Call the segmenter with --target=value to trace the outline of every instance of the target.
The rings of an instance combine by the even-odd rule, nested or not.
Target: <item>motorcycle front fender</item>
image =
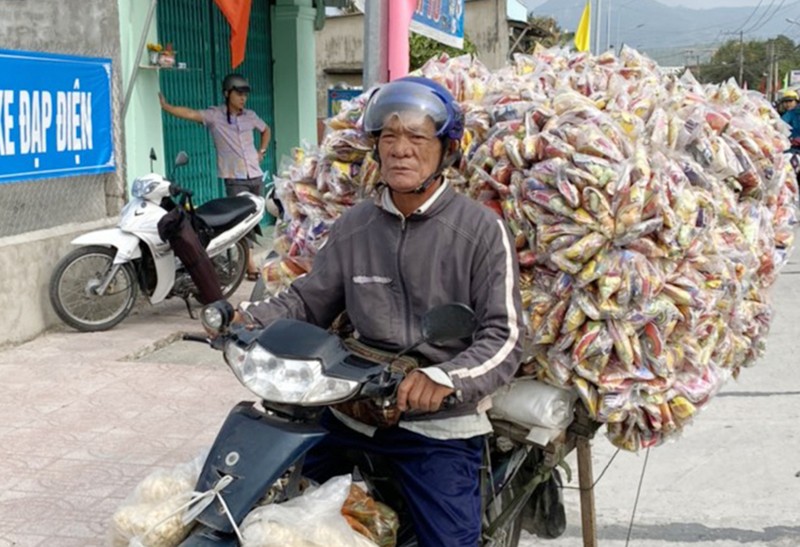
[[[214,487],[222,476],[229,475],[235,479],[220,492],[235,522],[240,523],[276,480],[305,453],[324,438],[329,432],[316,423],[292,423],[269,416],[255,409],[252,402],[245,401],[238,404],[233,408],[219,432],[205,463],[195,491],[204,492]],[[233,528],[217,498],[198,516],[197,521],[211,529],[224,533],[233,533]]]
[[[72,240],[70,244],[81,246],[97,245],[116,248],[117,252],[114,259],[114,264],[123,264],[141,257],[141,251],[139,247],[139,238],[118,228],[110,228],[86,233]]]
[[[154,262],[157,276],[155,289],[150,297],[151,303],[155,304],[164,300],[169,294],[175,284],[176,272],[176,264],[174,252],[171,250],[160,255],[154,256]]]

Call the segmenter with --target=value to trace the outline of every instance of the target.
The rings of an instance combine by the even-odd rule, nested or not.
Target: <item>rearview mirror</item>
[[[453,303],[439,306],[427,312],[422,318],[421,325],[423,340],[429,343],[439,343],[447,341],[466,338],[472,335],[477,328],[477,320],[472,309],[465,304]]]
[[[174,165],[175,167],[179,167],[188,164],[189,160],[189,156],[188,155],[185,151],[180,151],[177,155],[175,159]]]

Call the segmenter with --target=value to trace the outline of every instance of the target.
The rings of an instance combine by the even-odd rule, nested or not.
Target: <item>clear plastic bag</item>
[[[181,521],[182,512],[178,509],[190,499],[206,457],[205,453],[193,460],[170,469],[161,469],[154,471],[139,483],[132,494],[126,500],[113,514],[110,528],[108,545],[112,547],[171,547],[178,544],[186,535],[193,523],[185,524]]]
[[[342,508],[342,513],[352,528],[375,543],[380,547],[395,547],[397,540],[397,534],[399,527],[399,521],[397,513],[386,505],[373,499],[361,488],[353,483],[350,488],[350,492]]]
[[[342,513],[342,507],[349,494],[352,481],[350,474],[333,478],[316,488],[306,490],[304,494],[280,504],[271,504],[259,507],[250,512],[242,523],[241,530],[244,541],[243,547],[377,547],[376,544],[352,529]]]

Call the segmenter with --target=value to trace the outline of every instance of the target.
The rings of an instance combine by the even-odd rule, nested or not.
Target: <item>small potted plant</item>
[[[159,56],[163,49],[161,45],[157,43],[148,43],[147,45],[149,64],[155,66],[159,64]]]
[[[158,64],[162,67],[169,68],[173,68],[175,65],[175,56],[176,52],[173,48],[171,43],[168,43],[166,47],[160,52],[158,60]]]

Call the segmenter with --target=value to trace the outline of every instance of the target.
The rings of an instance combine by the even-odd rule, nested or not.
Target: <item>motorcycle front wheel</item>
[[[240,239],[235,245],[216,256],[212,259],[221,287],[223,297],[227,299],[233,294],[243,281],[246,272],[248,245],[246,239]]]
[[[134,267],[129,263],[124,264],[115,272],[103,294],[97,294],[97,289],[111,272],[116,251],[111,248],[99,246],[88,246],[76,249],[65,256],[57,265],[50,282],[49,293],[51,303],[58,317],[70,326],[80,331],[87,332],[108,330],[123,320],[133,308],[138,292]]]

